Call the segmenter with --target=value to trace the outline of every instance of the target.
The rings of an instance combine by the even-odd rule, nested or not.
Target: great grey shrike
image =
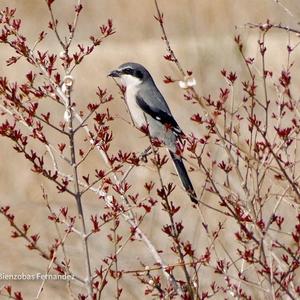
[[[168,149],[182,184],[193,203],[198,203],[197,196],[194,189],[185,167],[181,156],[177,154],[177,143],[183,135],[183,133],[173,116],[164,98],[156,86],[156,85],[150,74],[142,65],[135,63],[124,63],[117,69],[112,71],[108,76],[120,78],[122,84],[126,86],[126,91],[125,96],[129,111],[135,126],[141,128],[148,125],[149,134],[152,138],[156,138],[164,144]]]

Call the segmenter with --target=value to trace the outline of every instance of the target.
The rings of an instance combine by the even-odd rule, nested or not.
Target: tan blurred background
[[[152,16],[156,14],[153,0],[89,0],[83,2],[84,9],[80,17],[74,43],[87,44],[89,36],[96,33],[99,26],[112,17],[116,34],[107,40],[74,71],[76,83],[73,91],[79,107],[95,99],[96,86],[106,87],[116,98],[110,105],[111,112],[116,118],[113,127],[116,137],[113,147],[129,151],[134,150],[141,151],[147,144],[147,140],[141,139],[142,135],[117,116],[124,115],[125,107],[112,80],[107,78],[108,72],[122,63],[128,61],[140,62],[148,68],[168,101],[179,123],[186,132],[196,131],[197,136],[201,134],[188,118],[198,107],[184,103],[182,92],[176,85],[163,85],[163,75],[171,75],[180,79],[179,74],[173,65],[164,60],[165,45],[160,38],[161,32],[158,24]],[[173,48],[184,67],[193,70],[197,81],[197,89],[201,95],[218,94],[218,89],[225,84],[219,72],[224,68],[241,73],[245,70],[233,41],[235,34],[241,34],[248,52],[253,56],[258,55],[257,48],[258,32],[244,27],[247,22],[264,22],[268,19],[276,23],[281,22],[292,27],[300,28],[297,24],[300,19],[300,4],[298,0],[280,1],[291,13],[273,0],[188,0],[182,1],[160,0],[159,5],[164,13],[166,29]],[[47,210],[41,196],[41,184],[45,185],[54,210],[66,204],[75,211],[72,203],[68,197],[55,194],[55,189],[41,178],[29,171],[31,165],[12,150],[10,141],[2,138],[0,142],[1,151],[0,168],[0,205],[10,205],[19,223],[26,222],[31,224],[34,232],[39,232],[41,236],[41,245],[47,247],[48,243],[47,239],[53,240],[55,233],[54,225],[47,221]],[[25,248],[22,240],[9,240],[10,229],[5,219],[0,217],[0,272],[9,273],[25,273],[44,272],[48,263]],[[40,47],[58,55],[61,50],[52,33],[48,29],[49,13],[43,0],[1,0],[0,9],[6,6],[17,8],[17,16],[22,19],[22,31],[32,45],[39,32],[43,30],[48,31],[48,37]],[[199,215],[192,210],[184,193],[177,187],[178,202],[182,201],[182,215],[190,220],[184,232],[185,238],[191,240],[202,249],[207,245],[199,245],[201,232]],[[267,39],[267,45],[273,50],[267,64],[276,72],[281,71],[282,65],[277,63],[278,58],[286,55],[285,47],[288,40],[288,34],[274,31]],[[0,56],[0,76],[6,76],[11,80],[23,81],[25,75],[31,68],[25,62],[6,68],[5,61],[13,54],[8,47],[1,45]],[[166,216],[157,206],[155,210],[143,225],[143,229],[158,248],[164,248],[165,240],[161,240],[160,224],[164,224]],[[134,254],[130,246],[122,254],[120,259],[122,269],[139,267],[138,260],[152,265],[153,261],[141,243],[135,243]],[[59,28],[62,33],[65,24],[73,20],[73,9],[70,7],[78,1],[64,0],[55,0],[54,11],[60,23]],[[40,299],[66,299],[68,292],[63,282],[47,282]],[[135,279],[129,276],[121,279],[121,285],[124,289],[124,299],[142,299],[141,287]],[[91,243],[93,262],[96,266],[112,248],[100,234],[101,240],[93,239]],[[74,268],[84,274],[80,242],[74,237],[67,242],[67,249],[73,258]],[[36,295],[40,282],[14,282],[13,286],[22,291],[30,299]],[[129,182],[144,181],[153,177],[155,173],[149,168],[143,168],[130,175]],[[100,205],[91,193],[85,203],[86,214],[97,213]],[[219,220],[216,216],[207,211],[207,218],[211,218],[211,227],[216,226]],[[114,287],[109,285],[104,299],[113,299]],[[199,176],[192,176],[199,193],[203,182]],[[164,173],[166,181],[178,180],[170,173],[170,169]],[[92,169],[96,168],[94,160],[88,164]],[[165,252],[164,257],[168,263],[169,255]],[[125,223],[124,232],[128,232],[128,227]],[[296,62],[299,56],[296,52],[294,57]],[[63,111],[57,111],[58,116],[63,115]],[[8,282],[0,282],[0,287]]]

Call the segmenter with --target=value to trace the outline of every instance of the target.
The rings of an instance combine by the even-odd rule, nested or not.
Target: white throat
[[[141,84],[142,81],[138,78],[131,75],[125,74],[124,73],[121,77],[121,81],[123,85],[125,85],[127,89],[129,89],[134,88]]]

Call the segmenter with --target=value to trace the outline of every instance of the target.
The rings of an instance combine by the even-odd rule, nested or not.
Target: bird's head
[[[112,71],[107,75],[113,77],[120,78],[121,82],[128,88],[129,87],[135,87],[148,80],[151,79],[151,75],[149,73],[142,65],[135,63],[124,63],[118,67],[118,69]]]

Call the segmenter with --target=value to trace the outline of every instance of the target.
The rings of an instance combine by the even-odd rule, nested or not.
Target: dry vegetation
[[[103,43],[74,68],[72,89],[61,94],[57,87],[65,82],[65,73],[70,67],[56,35],[48,26],[51,17],[46,1],[23,1],[3,0],[0,5],[1,12],[5,7],[16,8],[15,17],[22,20],[19,33],[12,32],[12,39],[25,35],[31,49],[42,30],[48,34],[30,55],[24,52],[18,63],[7,66],[7,59],[16,55],[12,47],[2,41],[0,55],[1,78],[28,85],[28,89],[44,85],[48,79],[49,65],[37,60],[37,50],[58,56],[50,81],[52,99],[37,93],[10,100],[11,92],[0,84],[1,116],[0,205],[2,209],[0,233],[0,274],[42,273],[70,272],[80,278],[68,284],[64,281],[45,281],[41,293],[41,281],[0,281],[0,298],[7,298],[9,285],[13,286],[11,296],[20,299],[19,290],[25,299],[66,299],[79,298],[92,293],[88,283],[79,282],[87,276],[87,256],[93,276],[96,268],[103,271],[92,279],[100,284],[94,290],[101,299],[160,299],[207,299],[296,299],[300,297],[299,275],[300,239],[299,135],[300,131],[299,98],[299,34],[267,25],[258,27],[247,24],[265,24],[269,18],[271,24],[282,24],[299,30],[300,6],[299,1],[245,0],[201,1],[158,1],[164,17],[162,25],[152,16],[159,16],[153,1],[127,0],[83,1],[74,37],[68,49],[70,56],[79,49],[77,45],[91,45],[90,36],[99,36],[99,25],[106,24]],[[200,201],[199,206],[193,206],[182,189],[169,161],[157,172],[158,156],[148,156],[147,162],[139,160],[137,167],[135,158],[149,145],[149,139],[131,125],[119,87],[107,78],[107,73],[125,61],[140,62],[149,69],[187,136],[184,154]],[[70,36],[66,24],[73,23],[75,2],[57,0],[50,6],[53,14],[59,21],[57,29],[60,36]],[[94,136],[102,132],[97,141],[101,144],[111,130],[113,138],[107,153],[89,145],[90,136],[79,117],[66,120],[65,130],[58,124],[64,121],[65,110],[74,115],[83,110],[82,120],[91,113],[86,122]],[[31,138],[28,148],[19,146],[19,154],[13,149],[17,139],[11,135],[14,120],[24,135],[31,135],[34,129],[40,133]],[[86,191],[81,199],[76,198],[75,169],[67,160],[72,158],[69,147],[75,142],[77,162],[84,159],[78,172],[81,191]],[[197,81],[197,86],[182,91],[177,84],[187,73],[190,69]],[[89,255],[82,246],[82,226],[78,201],[82,201],[88,238]],[[101,180],[94,185],[95,169],[106,172],[112,183]],[[41,176],[44,170],[60,171],[58,181]],[[31,154],[31,148],[46,161],[42,169]],[[43,130],[37,130],[37,123],[30,124],[24,119],[30,115],[35,121],[45,122]],[[176,188],[168,195],[162,191],[161,178],[165,186],[172,182]],[[167,50],[160,25],[164,26],[172,48]],[[72,193],[62,192],[64,175],[70,175],[67,187]],[[70,128],[81,127],[73,142]],[[104,157],[118,156],[119,161],[106,163]],[[108,91],[103,97],[96,94],[98,86]],[[110,36],[108,18],[113,20],[112,29],[117,32]],[[37,111],[26,112],[35,103],[40,104]],[[170,76],[174,83],[164,84],[165,76]],[[97,119],[93,119],[97,113],[103,113],[104,121]],[[76,110],[71,110],[68,101],[76,102]],[[12,228],[6,219],[11,220],[10,212],[15,218]],[[44,135],[53,149],[41,139],[40,132]],[[100,106],[87,108],[88,104],[102,102]],[[162,260],[170,269],[162,272]],[[165,155],[164,148],[159,148],[160,158]],[[11,239],[12,229],[20,237]],[[98,188],[108,193],[99,197]],[[152,180],[155,187],[144,188]],[[29,234],[22,224],[30,224]],[[128,159],[117,153],[130,153]],[[77,216],[75,226],[71,225],[73,216]],[[56,157],[57,165],[53,164],[52,151]],[[60,79],[55,79],[55,72],[60,72]],[[70,259],[70,269],[63,264]],[[2,129],[7,119],[10,125]],[[1,30],[6,28],[2,18]],[[38,75],[33,81],[30,73]],[[53,246],[55,239],[59,242],[57,247]],[[110,93],[114,99],[108,102]],[[180,234],[181,221],[184,228]]]

